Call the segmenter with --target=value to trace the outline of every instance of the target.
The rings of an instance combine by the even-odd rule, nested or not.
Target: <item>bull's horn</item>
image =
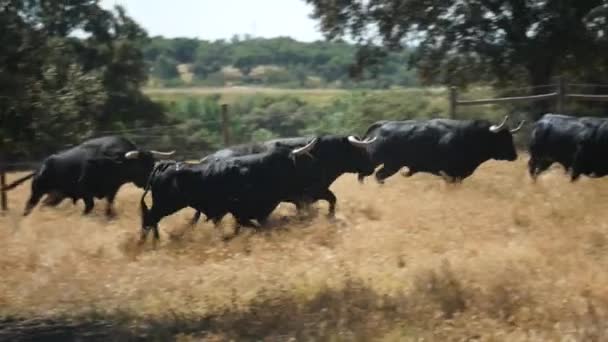
[[[140,153],[139,151],[135,150],[134,151],[130,151],[125,153],[124,157],[127,159],[137,159],[139,157]]]
[[[376,137],[362,141],[351,135],[351,136],[348,137],[348,141],[353,145],[359,147],[363,147],[363,148],[375,141],[378,138]]]
[[[510,133],[513,134],[518,132],[522,128],[526,121],[524,120],[522,120],[519,125],[515,128],[510,130]]]
[[[504,127],[509,117],[510,116],[506,115],[503,120],[499,125],[492,125],[489,129],[491,132],[496,133],[500,132]]]
[[[302,147],[292,150],[292,154],[297,155],[303,154],[307,154],[314,146],[317,142],[317,138],[315,138],[306,145]]]
[[[170,156],[174,154],[175,152],[176,151],[166,152],[161,152],[153,150],[152,150],[149,152],[155,156],[155,157],[159,157]]]

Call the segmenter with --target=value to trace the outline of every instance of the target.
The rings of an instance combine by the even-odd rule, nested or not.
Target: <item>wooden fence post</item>
[[[449,118],[452,119],[456,119],[457,96],[457,88],[453,86],[449,88]]]
[[[564,110],[565,108],[565,100],[566,96],[565,89],[565,85],[563,77],[559,76],[557,79],[557,93],[556,100],[557,98],[556,108],[556,112],[559,114],[565,114]]]
[[[3,165],[0,165],[0,199],[2,211],[7,211],[8,209],[8,201],[6,192],[4,189],[6,185],[6,176],[5,169]]]
[[[228,109],[228,104],[222,104],[221,107],[221,121],[223,137],[224,145],[226,146],[230,146],[231,142],[230,131],[230,123]]]

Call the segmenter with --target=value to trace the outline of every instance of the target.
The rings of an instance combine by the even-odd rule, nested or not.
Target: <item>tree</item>
[[[154,75],[155,75],[162,79],[173,79],[178,77],[177,65],[175,61],[171,60],[168,56],[160,55],[153,69]]]
[[[606,28],[608,3],[604,0],[480,0],[458,1],[408,0],[305,0],[314,6],[314,17],[320,20],[322,30],[330,40],[349,36],[369,50],[367,54],[361,54],[356,61],[365,66],[377,62],[373,57],[378,49],[377,41],[387,49],[399,49],[409,42],[416,42],[419,48],[410,61],[416,66],[423,81],[463,85],[477,81],[494,81],[498,84],[517,82],[539,85],[550,83],[554,75],[574,70],[590,70],[603,61],[608,50]]]
[[[193,63],[199,43],[196,39],[181,38],[173,39],[173,46],[175,59],[180,63]]]
[[[164,117],[161,107],[151,102],[139,89],[148,76],[141,48],[147,34],[119,7],[112,11],[101,8],[96,0],[45,1],[41,0],[0,0],[0,23],[3,28],[0,32],[0,81],[4,85],[0,89],[0,143],[8,158],[29,155],[39,156],[78,142],[98,130],[109,129],[119,122],[149,122],[162,121]],[[80,30],[79,39],[73,34]]]
[[[221,70],[222,67],[230,64],[231,50],[223,41],[212,42],[214,43],[204,42],[200,42],[196,52],[194,66],[194,73],[201,78],[206,78],[211,74]]]

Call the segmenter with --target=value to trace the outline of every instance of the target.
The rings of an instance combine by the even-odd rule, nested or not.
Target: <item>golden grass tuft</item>
[[[239,236],[225,243],[221,237],[233,233],[229,219],[217,231],[210,223],[200,223],[191,229],[187,224],[194,211],[186,209],[161,221],[161,241],[157,248],[137,245],[140,222],[138,215],[139,189],[126,185],[117,198],[117,218],[108,222],[103,215],[104,204],[100,201],[90,217],[81,217],[82,204],[63,203],[57,208],[37,208],[27,219],[19,216],[29,193],[27,184],[9,193],[11,211],[0,218],[0,272],[0,317],[39,317],[108,320],[131,328],[116,331],[117,337],[129,331],[150,337],[193,340],[203,337],[212,340],[245,340],[265,338],[269,340],[367,340],[404,341],[421,339],[443,341],[469,339],[496,341],[560,340],[585,341],[606,341],[608,310],[608,179],[584,179],[572,185],[560,169],[551,170],[534,185],[527,175],[524,157],[514,163],[489,161],[460,186],[446,186],[439,178],[422,174],[405,179],[397,175],[380,186],[369,179],[361,186],[353,175],[344,176],[332,186],[339,199],[337,219],[326,219],[327,206],[324,202],[305,219],[297,217],[293,206],[286,204],[271,216],[271,228],[256,232],[244,228]],[[0,330],[9,325],[0,319]],[[11,173],[9,181],[19,176]]]

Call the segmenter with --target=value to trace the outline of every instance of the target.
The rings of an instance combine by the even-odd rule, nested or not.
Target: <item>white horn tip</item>
[[[139,151],[130,151],[126,153],[125,153],[124,157],[127,159],[134,159],[138,157],[139,155]]]

